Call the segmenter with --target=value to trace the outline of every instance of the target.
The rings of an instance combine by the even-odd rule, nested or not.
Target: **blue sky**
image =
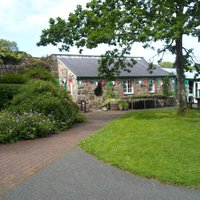
[[[52,46],[42,47],[37,47],[36,44],[39,40],[41,33],[42,29],[48,28],[48,21],[50,17],[56,18],[57,16],[67,19],[68,15],[75,9],[77,4],[84,5],[90,0],[25,0],[0,0],[0,38],[9,40],[17,42],[20,51],[25,51],[33,56],[38,57],[50,55],[54,53],[60,53],[57,48]],[[143,50],[142,45],[137,43],[133,47],[132,52],[132,56],[141,56],[148,60],[156,54],[156,50],[155,52],[149,49]],[[200,63],[200,45],[195,38],[188,37],[184,39],[184,43],[187,48],[194,48],[195,51],[196,61]],[[84,50],[83,54],[98,55],[102,54],[109,48],[105,45],[101,45],[99,48],[90,50],[86,49]],[[174,59],[169,53],[165,55],[164,60],[169,61],[173,61]],[[79,52],[76,48],[72,48],[69,52],[61,52],[66,53],[78,54]],[[154,46],[158,47],[163,44],[158,43]],[[155,57],[153,61],[158,60],[158,57]]]

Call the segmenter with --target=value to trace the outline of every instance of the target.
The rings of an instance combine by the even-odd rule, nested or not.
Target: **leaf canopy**
[[[155,42],[160,40],[166,43],[165,50],[169,50],[173,54],[175,53],[174,46],[174,41],[184,35],[189,35],[197,37],[200,41],[200,2],[196,0],[119,0],[91,0],[87,5],[85,10],[81,6],[77,6],[76,10],[70,14],[67,20],[59,18],[49,20],[49,29],[42,30],[42,34],[38,45],[46,45],[50,44],[55,45],[61,44],[60,50],[68,51],[73,46],[80,48],[85,47],[90,48],[94,48],[101,44],[105,44],[122,47],[130,46],[135,42],[143,42],[145,47],[151,45],[152,41]]]

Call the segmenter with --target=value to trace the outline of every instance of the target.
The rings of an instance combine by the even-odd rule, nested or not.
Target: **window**
[[[123,82],[124,84],[123,88],[124,94],[133,94],[134,92],[132,82],[132,80],[128,80]]]
[[[195,82],[195,97],[198,98],[200,97],[200,82]]]
[[[149,80],[149,92],[151,93],[155,93],[155,85],[154,80]]]

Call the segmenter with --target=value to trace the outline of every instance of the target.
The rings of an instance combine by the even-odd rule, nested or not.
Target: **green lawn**
[[[200,189],[200,110],[190,110],[185,118],[181,118],[176,115],[177,111],[175,110],[146,110],[148,111],[134,112],[130,113],[114,121],[83,141],[82,141],[81,146],[84,150],[109,163],[122,169],[127,170],[137,175],[144,177],[156,179],[162,182],[182,185],[198,189]]]

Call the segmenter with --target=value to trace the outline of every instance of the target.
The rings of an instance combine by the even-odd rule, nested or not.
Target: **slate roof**
[[[93,56],[73,55],[65,55],[59,54],[55,56],[67,67],[78,77],[83,78],[85,77],[90,78],[94,78],[98,77],[97,69],[99,64],[98,63],[99,56]],[[171,75],[170,73],[158,67],[151,73],[148,70],[148,64],[143,57],[133,57],[133,59],[137,61],[137,62],[131,70],[130,74],[129,72],[124,71],[120,74],[119,78],[136,77],[162,77]]]

